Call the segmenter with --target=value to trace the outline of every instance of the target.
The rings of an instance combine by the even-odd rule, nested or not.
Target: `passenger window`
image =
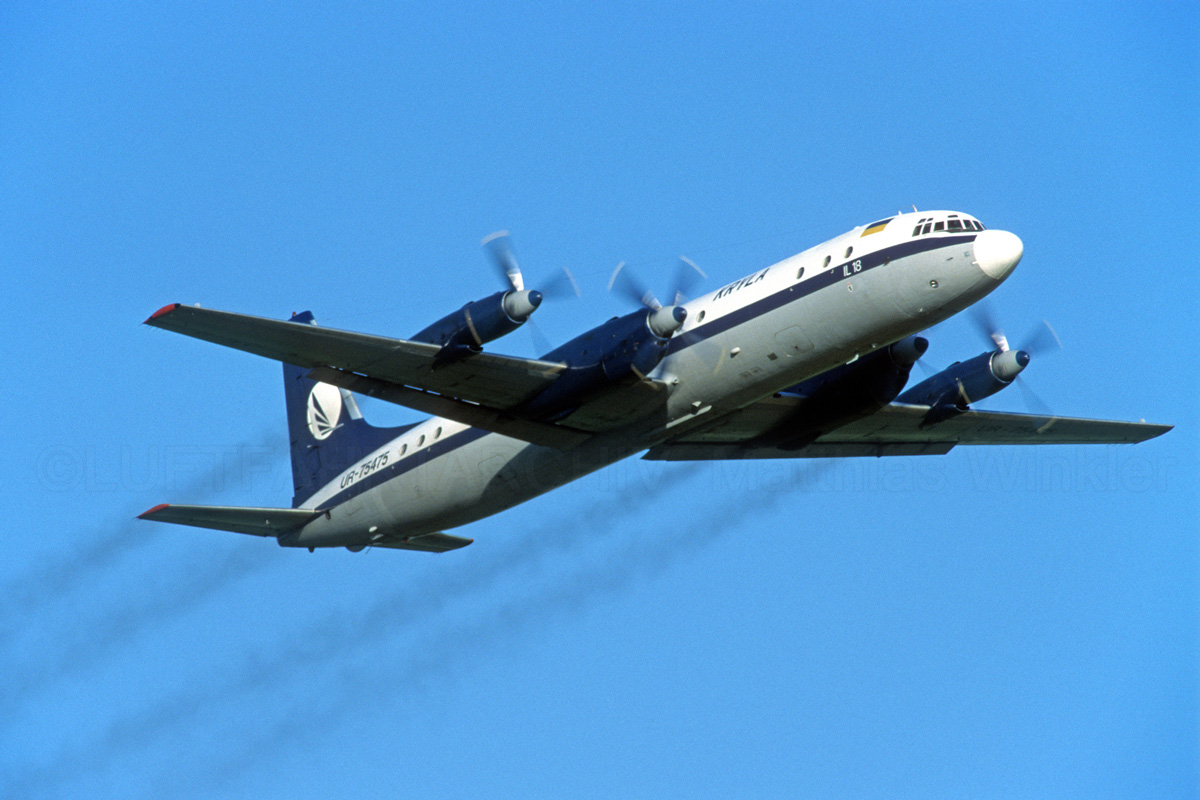
[[[423,446],[425,442],[425,435],[421,435],[419,438],[417,445],[419,447]]]
[[[400,450],[400,456],[402,456],[406,453],[407,449],[407,444],[403,444]]]
[[[958,231],[962,230],[962,223],[957,219],[950,219],[947,226],[947,230],[952,231]]]
[[[823,267],[828,267],[830,264],[831,260],[831,256],[827,255],[824,260],[823,265]]]
[[[932,223],[925,223],[922,233],[924,234],[928,234],[931,230]]]
[[[939,221],[934,224],[933,231],[943,231],[945,227],[945,223],[943,221]]]
[[[851,255],[853,251],[853,247],[848,247],[845,252],[845,256],[843,257],[849,258]]]
[[[803,277],[805,269],[804,267],[800,267],[798,271],[796,276],[796,280],[800,280]]]
[[[434,435],[434,440],[439,439],[442,433],[442,428],[438,427],[435,432]]]

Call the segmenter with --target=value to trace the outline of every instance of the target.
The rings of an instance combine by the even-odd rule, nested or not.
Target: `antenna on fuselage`
[[[914,203],[912,206],[914,213],[919,213]]]

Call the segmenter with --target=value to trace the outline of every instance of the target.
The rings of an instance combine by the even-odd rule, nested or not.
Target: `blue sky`
[[[19,796],[712,797],[1195,797],[1200,781],[1196,350],[1198,133],[1197,9],[1185,4],[829,4],[611,4],[595,9],[453,4],[431,9],[323,4],[73,5],[7,3],[0,12],[0,249],[9,437],[4,481],[6,556],[0,563],[0,781]],[[1173,423],[1176,431],[1136,447],[957,450],[945,457],[822,464],[668,465],[631,460],[463,531],[477,543],[455,554],[293,552],[250,538],[131,521],[159,501],[287,506],[290,494],[279,366],[138,324],[174,300],[273,317],[311,308],[323,324],[403,337],[498,286],[477,244],[490,231],[508,227],[531,280],[570,265],[585,296],[539,310],[541,330],[558,341],[625,309],[603,286],[620,259],[663,284],[684,252],[720,285],[849,229],[907,207],[960,209],[1023,237],[1026,258],[991,301],[1012,337],[1050,319],[1065,347],[1028,368],[1026,380],[1056,413]],[[933,331],[928,361],[940,366],[983,349],[972,326],[954,319]],[[414,419],[405,409],[364,403],[369,418],[387,425]],[[499,350],[532,355],[530,336],[517,331]],[[1017,393],[989,399],[988,408],[1024,410]]]

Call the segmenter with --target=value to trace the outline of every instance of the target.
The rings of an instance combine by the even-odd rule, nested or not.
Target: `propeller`
[[[1061,341],[1049,322],[1044,320],[1028,335],[1022,340],[1024,344],[1012,351],[1007,338],[997,323],[987,304],[979,303],[972,308],[977,328],[986,339],[1002,355],[1012,353],[1002,362],[993,362],[1003,374],[997,376],[1009,379],[1017,384],[1026,406],[1033,412],[1051,417],[1055,416],[1048,405],[1031,389],[1020,375],[1035,354],[1048,354],[1062,349]]]
[[[989,307],[980,302],[973,307],[972,312],[977,328],[990,346],[1002,352],[1010,351],[1008,339],[996,321]],[[1023,345],[1017,349],[1032,355],[1047,354],[1062,348],[1061,341],[1047,320],[1043,320],[1023,341]]]
[[[672,305],[664,306],[655,295],[627,266],[622,260],[613,271],[607,289],[633,303],[641,305],[652,311],[647,320],[651,330],[662,338],[668,338],[681,327],[686,317],[686,311],[680,304],[688,299],[686,294],[697,282],[708,277],[697,265],[685,256],[680,256],[673,282],[668,295]]]
[[[500,230],[487,235],[481,242],[499,272],[518,295],[523,295],[532,307],[525,317],[525,325],[528,329],[535,348],[539,354],[549,352],[554,347],[529,315],[539,306],[543,298],[560,299],[571,297],[580,297],[581,293],[572,273],[565,267],[540,284],[537,289],[526,291],[523,276],[516,258],[510,233],[506,230]]]
[[[679,257],[673,283],[673,301],[675,305],[686,302],[695,286],[708,277],[706,273],[690,259],[682,255]]]
[[[523,277],[515,256],[512,246],[510,234],[507,230],[499,230],[488,235],[481,241],[481,245],[487,250],[502,277],[508,281],[515,291],[524,291]]]
[[[608,290],[623,297],[632,303],[641,304],[654,312],[664,307],[652,291],[627,266],[626,262],[622,260],[616,267],[609,281]],[[668,296],[672,305],[677,305],[688,300],[688,293],[700,281],[708,277],[693,261],[684,256],[680,256],[672,284]]]
[[[481,245],[486,249],[501,276],[518,292],[525,291],[525,282],[515,255],[510,233],[505,229],[491,233],[481,241]],[[571,296],[580,297],[581,293],[572,273],[564,267],[533,290],[548,298],[558,299]]]

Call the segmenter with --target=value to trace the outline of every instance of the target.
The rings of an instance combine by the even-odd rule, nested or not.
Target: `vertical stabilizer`
[[[413,426],[389,427],[375,427],[365,421],[351,393],[338,387],[314,381],[307,377],[308,369],[284,363],[283,370],[294,490],[293,507],[300,507],[320,489],[357,461],[398,436]],[[293,316],[290,321],[299,324],[315,324],[312,313],[307,311]]]

